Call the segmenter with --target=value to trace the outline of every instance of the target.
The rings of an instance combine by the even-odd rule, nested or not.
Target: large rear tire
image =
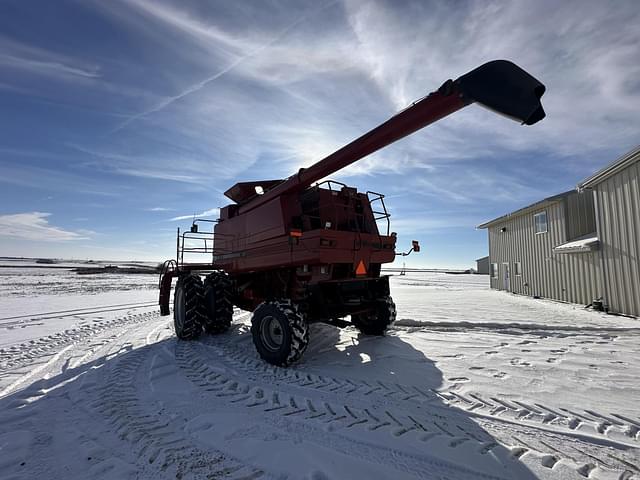
[[[309,341],[309,329],[308,324],[304,316],[298,312],[297,307],[288,300],[264,302],[257,307],[253,313],[251,331],[254,344],[261,358],[274,365],[285,367],[299,360],[307,348]]]
[[[204,327],[205,331],[211,334],[218,334],[224,332],[229,329],[232,321],[233,311],[233,307],[231,299],[232,293],[232,283],[228,276],[223,272],[213,272],[206,277],[204,283],[204,304],[206,312],[204,323]]]
[[[202,282],[199,276],[192,274],[180,276],[176,284],[174,296],[174,325],[177,338],[185,340],[197,339],[201,335],[204,317],[203,298],[204,291]]]
[[[396,319],[396,308],[395,304],[390,296],[386,296],[377,300],[373,309],[367,313],[352,315],[351,320],[353,324],[361,332],[366,335],[373,335],[382,336],[388,328]]]

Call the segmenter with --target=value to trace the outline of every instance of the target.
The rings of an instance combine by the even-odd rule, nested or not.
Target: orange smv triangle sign
[[[355,271],[356,275],[366,275],[367,271],[363,261],[361,259]]]

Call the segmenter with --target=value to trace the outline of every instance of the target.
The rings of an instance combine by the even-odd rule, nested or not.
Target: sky
[[[215,218],[219,208],[231,202],[222,193],[238,181],[284,178],[326,156],[441,85],[492,59],[507,59],[519,64],[548,87],[542,101],[548,118],[533,126],[523,126],[473,105],[354,164],[330,177],[365,190],[384,192],[399,249],[408,249],[415,238],[422,244],[422,253],[404,259],[409,267],[466,268],[487,253],[487,233],[475,226],[545,197],[573,188],[576,183],[640,143],[640,4],[635,1],[413,1],[311,1],[85,0],[71,1],[3,0],[0,4],[0,256],[157,260],[174,257],[176,227],[187,228],[194,214]]]

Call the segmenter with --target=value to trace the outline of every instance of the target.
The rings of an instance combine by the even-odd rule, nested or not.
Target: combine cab
[[[360,159],[474,102],[528,125],[536,124],[545,114],[539,101],[546,87],[521,69],[508,61],[494,61],[483,65],[454,81],[449,80],[439,89],[413,104],[384,123],[310,167],[286,179],[237,183],[224,194],[235,203],[223,207],[213,229],[202,228],[208,220],[196,219],[188,232],[178,232],[176,259],[165,262],[160,279],[160,307],[162,315],[168,315],[172,278],[177,277],[174,298],[174,318],[176,335],[183,340],[195,339],[204,332],[217,334],[229,329],[234,306],[253,312],[251,331],[256,349],[265,361],[285,367],[301,358],[309,342],[309,323],[318,321],[343,324],[346,315],[363,334],[382,335],[396,317],[396,308],[390,295],[388,277],[380,275],[382,264],[393,262],[397,255],[406,255],[421,248],[415,240],[409,252],[396,254],[396,234],[389,229],[389,217],[382,194],[357,189],[335,181],[316,182]],[[204,262],[191,262],[195,255],[206,256]]]

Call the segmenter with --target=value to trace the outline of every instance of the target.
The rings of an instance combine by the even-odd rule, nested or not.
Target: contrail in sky
[[[243,62],[248,59],[258,55],[263,51],[277,42],[294,28],[311,16],[337,3],[337,0],[334,0],[313,11],[303,15],[295,21],[287,26],[268,42],[260,47],[237,59],[220,71],[209,77],[189,87],[182,92],[174,96],[166,98],[155,106],[150,109],[131,116],[111,131],[108,133],[112,134],[121,130],[133,122],[139,119],[160,111],[166,107],[183,98],[202,89],[212,82],[226,74]]]

